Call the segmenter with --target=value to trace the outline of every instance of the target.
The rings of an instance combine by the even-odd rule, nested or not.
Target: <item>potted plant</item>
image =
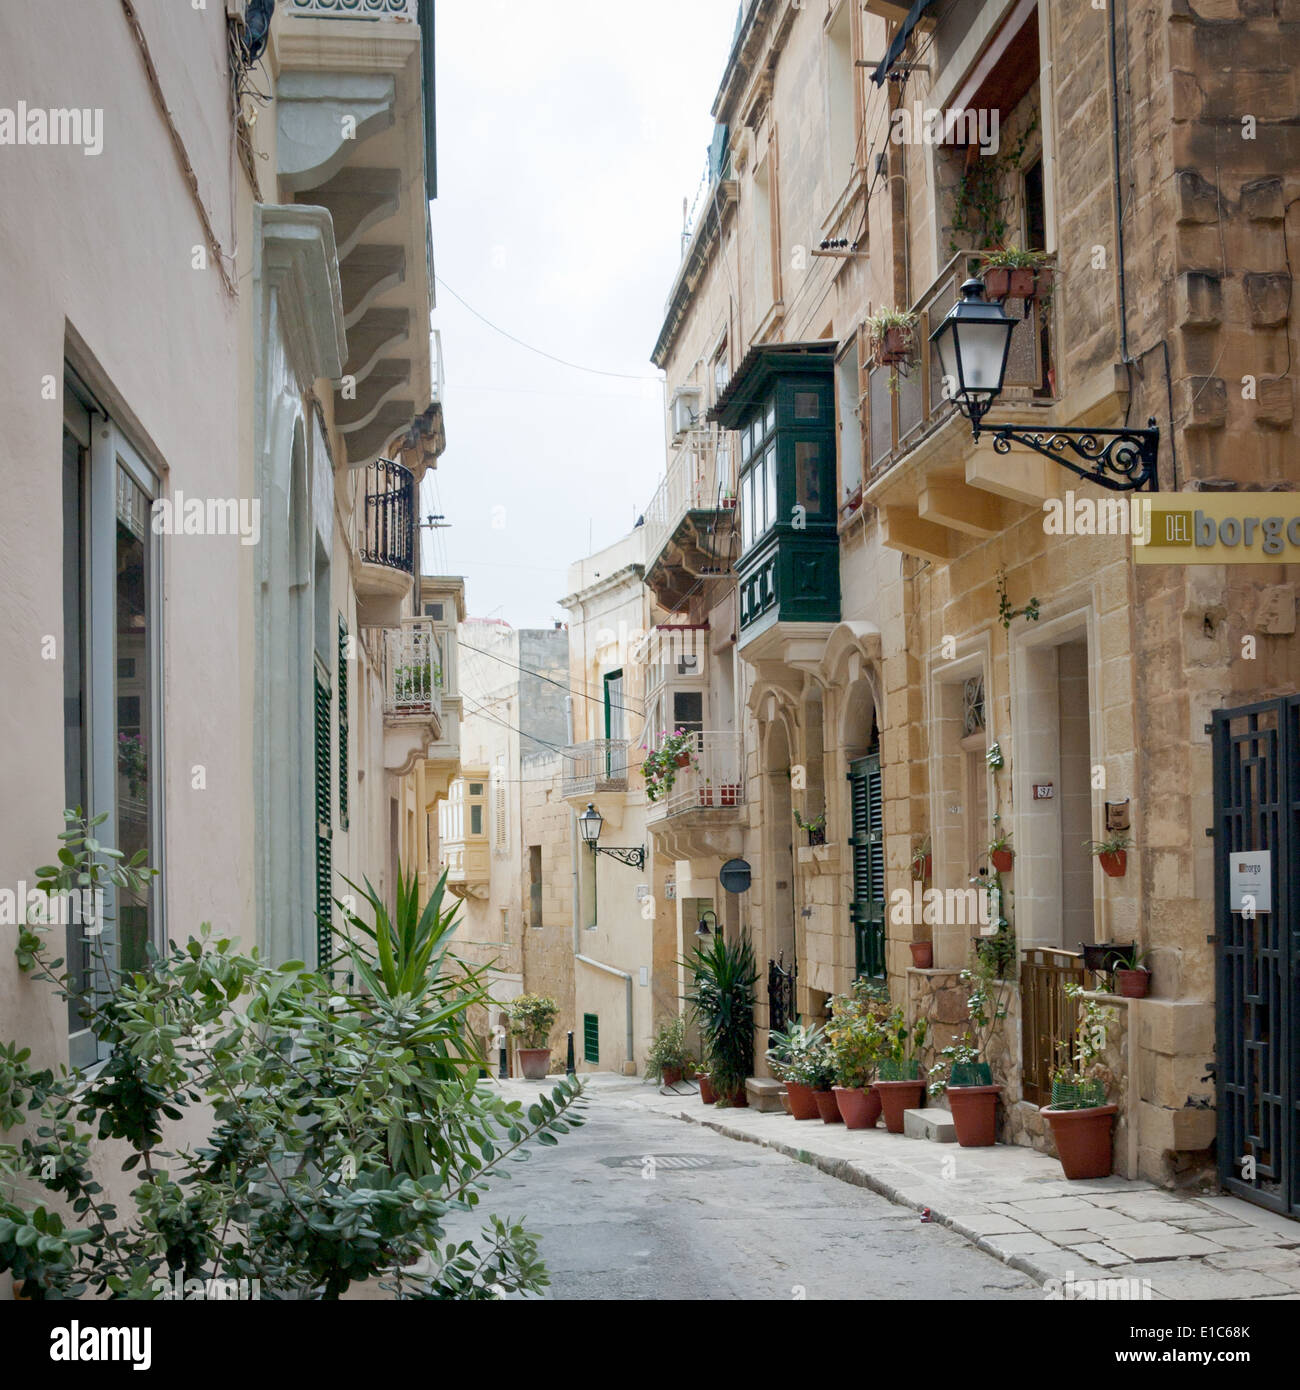
[[[642,765],[647,797],[652,802],[660,800],[672,791],[678,770],[691,765],[696,745],[696,734],[679,729],[664,736],[658,748],[650,751]]]
[[[712,1105],[716,1103],[717,1097],[707,1070],[703,1070],[697,1073],[697,1079],[699,1086],[699,1092],[702,1103],[706,1105]]]
[[[691,957],[679,963],[691,972],[692,988],[685,998],[697,1016],[708,1066],[708,1080],[720,1106],[747,1106],[746,1081],[753,1071],[755,985],[758,975],[752,944],[747,934],[730,943],[719,932],[697,947]]]
[[[987,851],[992,867],[1001,874],[1011,870],[1014,858],[1014,852],[1009,846],[1010,834],[999,834],[988,844]]]
[[[523,1078],[533,1080],[544,1080],[548,1072],[551,1054],[549,1043],[550,1030],[559,1011],[558,1004],[550,997],[533,994],[524,994],[511,1001],[508,1007],[512,1035],[520,1041],[517,1051]]]
[[[974,967],[963,970],[958,978],[969,988],[967,1026],[962,1038],[941,1050],[941,1060],[930,1068],[929,1094],[936,1096],[946,1091],[959,1145],[965,1147],[992,1146],[996,1141],[996,1108],[1002,1087],[993,1083],[991,1068],[984,1055],[994,1027],[1007,1016],[1005,983],[995,978],[992,967],[986,958],[977,954]]]
[[[1052,1074],[1052,1103],[1039,1111],[1049,1123],[1066,1179],[1074,1180],[1109,1176],[1113,1168],[1112,1129],[1118,1106],[1106,1103],[1107,1086],[1112,1077],[1101,1061],[1111,1012],[1095,1000],[1084,1000],[1071,1066],[1058,1066]],[[1064,986],[1069,997],[1078,1000],[1084,991],[1075,983]]]
[[[909,942],[909,947],[914,967],[920,969],[933,969],[933,942],[929,940]]]
[[[914,880],[923,882],[931,880],[932,874],[932,853],[930,836],[926,835],[918,844],[914,851],[912,858],[912,864]]]
[[[1046,298],[1051,290],[1053,275],[1046,253],[1009,246],[995,249],[984,254],[982,260],[982,272],[987,297],[991,300]]]
[[[785,1083],[785,1095],[788,1111],[795,1120],[815,1120],[820,1116],[811,1088],[803,1080],[805,1063],[810,1053],[822,1042],[822,1029],[818,1026],[808,1027],[801,1023],[794,1023],[786,1031],[774,1030],[769,1035],[769,1045],[766,1055],[774,1076]]]
[[[833,1088],[837,1078],[836,1066],[827,1043],[825,1038],[810,1050],[801,1067],[803,1082],[810,1088],[819,1116],[825,1124],[843,1123]]]
[[[913,350],[914,332],[918,319],[916,314],[905,310],[885,309],[871,316],[867,321],[873,358],[877,366],[894,365],[906,362],[910,359]]]
[[[825,811],[805,822],[797,808],[793,813],[797,826],[807,833],[809,846],[825,845],[826,816]]]
[[[1144,963],[1149,959],[1149,953],[1143,951],[1135,944],[1129,948],[1126,956],[1114,965],[1114,975],[1117,992],[1123,997],[1139,999],[1147,997],[1150,987],[1151,973]]]
[[[871,1087],[884,1038],[884,1019],[888,1006],[888,994],[882,984],[859,978],[849,996],[836,996],[832,1002],[832,1017],[826,1026],[827,1043],[836,1074],[836,1083],[832,1089],[841,1118],[848,1129],[874,1128],[881,1113],[881,1095]]]
[[[681,1082],[694,1059],[685,1042],[686,1020],[682,1017],[677,1017],[662,1025],[657,1032],[648,1052],[646,1060],[647,1069],[659,1074],[664,1085],[675,1085]]]
[[[1132,843],[1129,832],[1118,832],[1101,841],[1086,840],[1083,843],[1093,856],[1097,857],[1103,870],[1108,876],[1121,877],[1126,874],[1127,852]]]
[[[900,1008],[894,1010],[886,1021],[876,1079],[872,1086],[880,1095],[887,1130],[892,1133],[903,1133],[905,1110],[922,1105],[926,1084],[921,1075],[920,1053],[924,1047],[928,1031],[926,1020],[920,1019],[909,1031]]]

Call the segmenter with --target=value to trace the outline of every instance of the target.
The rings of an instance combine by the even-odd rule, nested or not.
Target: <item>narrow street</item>
[[[557,1300],[1040,1299],[1043,1292],[1025,1276],[969,1245],[962,1238],[879,1196],[781,1156],[642,1109],[612,1089],[591,1091],[586,1124],[552,1148],[535,1150],[527,1162],[511,1166],[512,1180],[495,1184],[474,1216],[451,1227],[458,1235],[484,1223],[484,1213],[526,1217],[527,1227],[538,1235],[552,1282],[546,1296]],[[511,1098],[526,1099],[538,1086],[511,1082],[504,1087]]]

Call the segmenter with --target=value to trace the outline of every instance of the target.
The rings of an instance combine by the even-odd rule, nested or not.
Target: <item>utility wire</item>
[[[593,696],[572,688],[537,671],[520,665],[485,649],[478,648],[460,640],[459,647],[464,650],[472,651],[500,662],[526,674],[553,685],[569,694],[603,706],[605,702],[601,696]],[[625,705],[610,704],[609,709],[616,709],[643,716],[645,711]]]
[[[435,277],[436,282],[440,285],[470,313],[495,332],[527,350],[565,367],[599,376],[628,380],[662,382],[662,377],[649,375],[623,373],[594,368],[572,362],[545,351],[526,342],[494,323],[474,308],[440,277]]]

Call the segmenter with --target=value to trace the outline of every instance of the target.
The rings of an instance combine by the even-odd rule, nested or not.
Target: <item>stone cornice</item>
[[[283,337],[292,367],[304,391],[317,379],[337,380],[342,374],[347,355],[340,282],[332,219],[327,209],[312,206],[258,204],[255,210],[261,278],[277,295]]]

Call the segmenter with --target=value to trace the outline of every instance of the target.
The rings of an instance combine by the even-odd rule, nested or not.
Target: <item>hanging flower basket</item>
[[[1034,298],[1036,273],[1032,268],[1024,267],[1011,269],[1009,273],[1008,298],[1024,299]]]
[[[990,857],[993,867],[999,872],[1007,872],[1012,869],[1014,858],[1014,851],[1008,848],[991,850]]]
[[[1104,852],[1097,856],[1103,870],[1108,876],[1117,877],[1125,876],[1126,871],[1127,853],[1124,849],[1111,852]]]

